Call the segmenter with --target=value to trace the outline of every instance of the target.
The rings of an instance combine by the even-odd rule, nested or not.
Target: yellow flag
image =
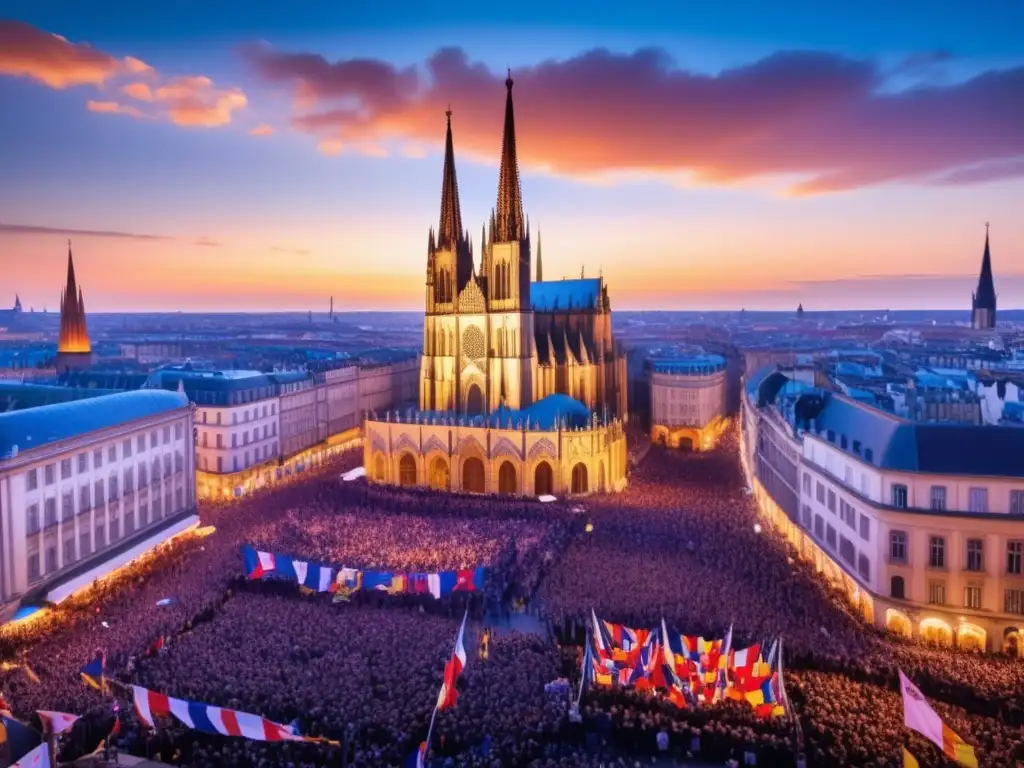
[[[903,768],[919,768],[919,764],[916,758],[904,747],[903,750]]]

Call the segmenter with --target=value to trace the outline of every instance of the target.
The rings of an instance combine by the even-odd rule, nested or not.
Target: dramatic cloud
[[[271,135],[275,132],[275,129],[271,126],[265,123],[260,123],[249,131],[250,136],[263,137]]]
[[[168,240],[172,238],[159,235],[133,233],[117,231],[95,230],[89,230],[16,224],[6,224],[0,223],[0,234],[50,234],[68,236],[119,238],[142,240]]]
[[[627,55],[597,49],[567,60],[546,62],[514,72],[518,148],[522,163],[575,176],[598,176],[622,172],[689,173],[696,181],[725,184],[762,177],[795,176],[801,180],[791,192],[812,194],[892,181],[915,181],[983,163],[998,164],[1024,154],[1024,67],[987,73],[961,83],[886,92],[887,75],[877,63],[829,53],[784,52],[711,76],[678,69],[662,51],[646,49]],[[294,126],[315,136],[320,150],[328,154],[378,147],[385,141],[438,144],[444,136],[444,109],[452,105],[457,152],[494,159],[499,153],[505,77],[469,60],[459,48],[442,49],[429,58],[423,71],[365,59],[330,62],[318,55],[284,53],[256,46],[245,53],[263,79],[291,86],[295,107]],[[904,72],[946,60],[947,54],[938,52],[912,58],[901,68]]]
[[[137,118],[167,119],[179,126],[219,127],[230,123],[234,112],[246,106],[247,98],[241,89],[216,87],[211,79],[203,76],[178,77],[164,81],[156,70],[141,60],[130,56],[118,59],[83,44],[72,43],[61,37],[20,22],[0,21],[0,74],[27,77],[58,89],[76,85],[105,86],[111,79],[131,77],[135,81],[121,86],[120,91],[131,99],[148,104],[145,110],[108,99],[87,101],[89,111],[125,115]]]
[[[0,20],[0,74],[29,78],[53,88],[58,89],[87,84],[96,86],[101,85],[114,75],[133,65],[83,44],[72,43],[60,36],[48,33],[21,22]]]
[[[100,101],[88,100],[86,103],[87,108],[93,112],[119,114],[130,116],[136,118],[144,118],[145,116],[140,110],[135,107],[128,105],[123,105],[110,101]]]

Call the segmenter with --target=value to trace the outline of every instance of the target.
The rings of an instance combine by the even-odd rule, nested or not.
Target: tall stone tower
[[[981,269],[976,291],[972,294],[972,309],[971,326],[975,329],[991,329],[995,327],[996,315],[996,297],[992,269],[989,242],[989,226],[986,222],[986,237]]]
[[[91,345],[87,332],[83,293],[76,280],[70,239],[69,242],[66,285],[61,296],[60,308],[61,314],[57,361],[58,368],[77,368],[88,366],[92,362]]]

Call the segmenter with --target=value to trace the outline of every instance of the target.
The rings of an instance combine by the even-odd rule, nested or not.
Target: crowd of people
[[[127,700],[121,700],[122,747],[177,764],[201,766],[402,766],[425,735],[462,615],[458,601],[437,601],[439,611],[377,593],[337,606],[328,595],[301,595],[293,585],[245,582],[239,549],[243,543],[332,565],[398,571],[426,571],[486,566],[496,605],[524,603],[550,623],[552,634],[496,631],[484,659],[477,653],[480,631],[487,622],[502,624],[501,612],[478,613],[465,641],[469,660],[461,681],[458,705],[436,718],[430,750],[439,766],[598,766],[624,759],[657,757],[789,766],[802,754],[808,766],[898,766],[905,743],[925,767],[945,765],[937,749],[903,729],[897,670],[912,677],[953,729],[976,747],[981,765],[1002,768],[1024,761],[1024,664],[1014,659],[933,649],[889,636],[858,619],[782,539],[759,527],[753,498],[745,492],[733,433],[716,452],[686,455],[654,447],[633,470],[627,491],[585,499],[582,517],[566,505],[340,482],[338,475],[362,462],[360,451],[348,452],[314,472],[243,498],[204,506],[199,512],[213,535],[186,535],[82,596],[71,598],[38,622],[0,636],[0,654],[12,663],[0,676],[7,702],[25,719],[34,709],[109,713],[112,698],[81,684],[78,671],[99,652],[115,685],[133,682],[176,697],[253,712],[335,742],[274,744],[204,735],[169,722],[153,734],[138,723]],[[578,691],[580,644],[592,610],[602,619],[644,628],[665,622],[684,634],[722,637],[732,626],[734,647],[783,637],[791,717],[758,720],[749,706],[733,702],[683,711],[656,695],[589,686],[570,715]],[[37,686],[16,665],[27,663],[42,681]]]

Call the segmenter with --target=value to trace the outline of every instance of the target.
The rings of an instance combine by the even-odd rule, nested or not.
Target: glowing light
[[[589,534],[590,533],[592,533],[593,529],[593,524],[589,522],[588,522],[585,527],[585,532]]]
[[[762,531],[762,527],[759,523],[755,523],[754,526],[754,532],[759,535]]]

